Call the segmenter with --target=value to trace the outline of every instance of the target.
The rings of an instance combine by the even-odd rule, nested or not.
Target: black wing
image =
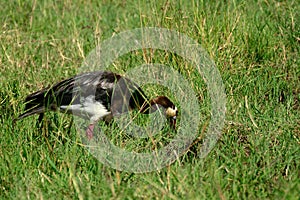
[[[129,79],[123,78],[119,75],[108,71],[98,71],[96,72],[91,72],[82,74],[62,81],[52,86],[28,95],[25,100],[25,113],[21,114],[18,118],[19,119],[35,114],[43,113],[48,110],[56,111],[62,106],[67,106],[73,104],[80,104],[88,97],[94,98],[94,100],[99,102],[114,113],[122,113],[128,110],[123,105],[129,105],[127,108],[132,109],[139,109],[148,99],[140,87],[130,81]]]
[[[54,111],[58,110],[60,106],[67,106],[73,104],[79,104],[81,100],[91,95],[94,95],[96,100],[99,101],[105,105],[109,105],[111,95],[113,90],[113,84],[122,76],[110,72],[106,72],[99,71],[95,72],[91,72],[82,74],[62,81],[50,87],[45,88],[41,90],[31,94],[26,97],[25,102],[25,113],[21,114],[18,118],[19,119],[35,114],[42,113],[48,110]]]

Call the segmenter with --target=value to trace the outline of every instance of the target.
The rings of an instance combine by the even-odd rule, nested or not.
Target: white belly
[[[61,109],[64,111],[72,114],[78,116],[85,118],[89,118],[91,122],[91,123],[95,122],[100,119],[110,114],[111,112],[106,109],[104,105],[101,104],[101,103],[94,100],[94,97],[90,96],[89,96],[86,98],[82,99],[82,103],[80,104],[76,104],[64,106],[60,106],[60,110]]]

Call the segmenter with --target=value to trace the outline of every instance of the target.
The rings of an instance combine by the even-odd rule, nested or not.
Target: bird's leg
[[[93,138],[93,133],[95,125],[96,124],[90,124],[87,129],[86,132],[86,136],[87,136],[89,140]]]

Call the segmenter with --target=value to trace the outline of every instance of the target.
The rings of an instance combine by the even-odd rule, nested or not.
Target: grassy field
[[[0,109],[0,199],[245,199],[300,199],[300,182],[300,46],[300,5],[298,1],[200,1],[105,1],[2,1],[0,3]],[[42,131],[35,127],[37,115],[20,121],[13,127],[12,119],[22,112],[24,106],[22,102],[26,95],[60,80],[75,75],[85,57],[100,43],[118,33],[140,27],[161,27],[179,31],[199,42],[215,62],[223,80],[227,97],[227,108],[225,125],[220,139],[212,151],[203,159],[197,158],[197,149],[201,147],[201,143],[196,145],[171,165],[158,171],[147,173],[137,174],[118,171],[102,164],[83,147],[70,116],[56,113],[47,113]],[[201,78],[194,76],[179,57],[171,65],[189,79],[198,97],[203,103],[200,109],[203,113],[199,136],[204,129],[209,118],[209,107],[205,84]],[[122,73],[133,65],[147,62],[143,53],[136,52],[133,56],[126,56],[114,65],[112,70]],[[112,140],[129,143],[132,150],[140,145],[112,130]],[[148,93],[152,94],[162,91],[149,88]]]

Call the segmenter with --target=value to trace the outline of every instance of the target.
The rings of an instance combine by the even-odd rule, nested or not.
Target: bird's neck
[[[154,112],[159,108],[157,107],[161,106],[167,109],[168,107],[164,102],[162,97],[161,96],[157,96],[159,97],[154,98],[149,101],[145,101],[141,107],[140,110],[141,113],[145,114],[149,114]]]

